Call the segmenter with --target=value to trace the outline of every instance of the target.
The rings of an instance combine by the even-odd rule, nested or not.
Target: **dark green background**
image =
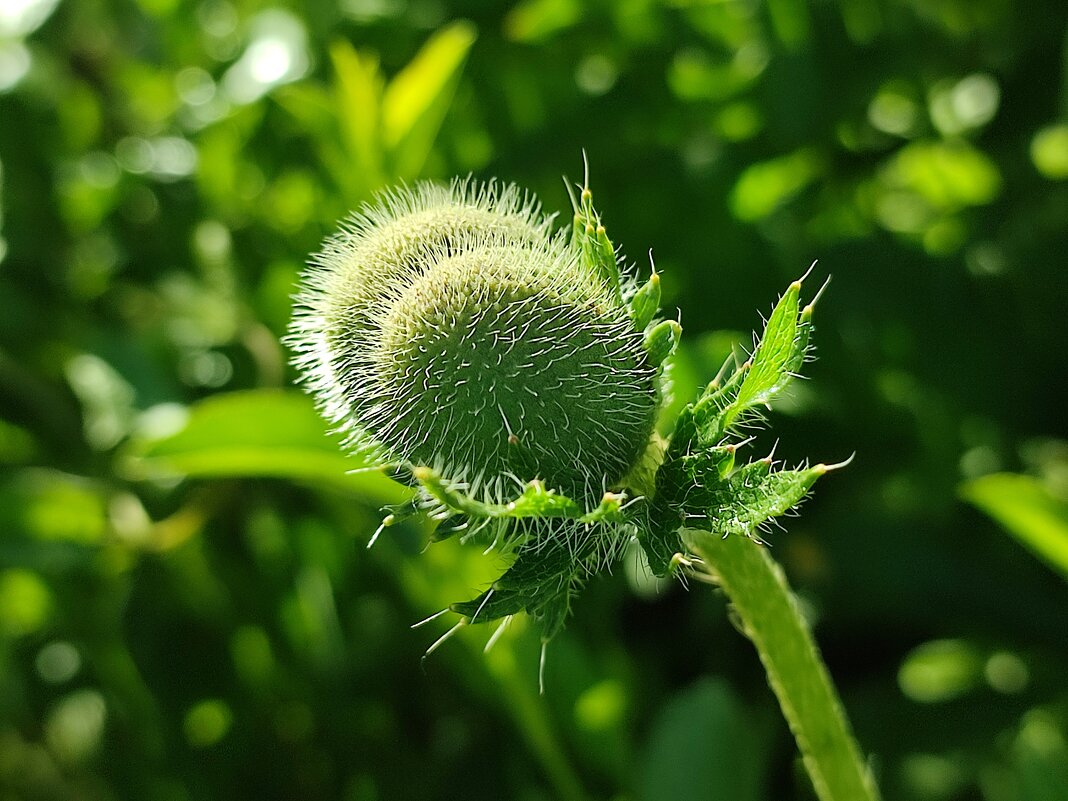
[[[536,191],[548,209],[570,216],[561,173],[581,179],[583,147],[589,155],[591,187],[611,235],[644,271],[652,247],[671,316],[678,309],[686,333],[675,375],[681,400],[709,378],[732,347],[745,346],[778,292],[819,258],[811,284],[834,279],[818,310],[818,360],[754,448],[789,461],[857,459],[822,483],[799,517],[767,536],[815,624],[816,636],[888,800],[1063,801],[1068,798],[1068,606],[1064,579],[958,496],[962,482],[999,470],[1030,474],[1063,520],[1068,481],[1064,387],[1068,323],[1068,5],[987,0],[769,0],[471,3],[365,0],[270,6],[254,1],[111,0],[24,1],[0,15],[0,798],[21,799],[771,799],[813,798],[758,661],[714,590],[651,586],[628,565],[590,583],[547,661],[545,698],[537,697],[537,634],[518,621],[487,658],[480,653],[489,631],[476,626],[420,664],[420,654],[448,625],[408,626],[452,601],[474,596],[502,565],[446,543],[423,550],[425,531],[389,531],[371,552],[363,548],[393,490],[381,480],[351,476],[302,398],[277,392],[294,381],[280,342],[300,264],[346,211],[398,179],[498,176]],[[382,123],[374,87],[406,74],[389,88]]]

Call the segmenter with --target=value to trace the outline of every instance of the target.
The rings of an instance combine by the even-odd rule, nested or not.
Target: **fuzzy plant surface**
[[[801,305],[801,281],[793,283],[775,306],[749,360],[727,362],[718,377],[681,414],[669,439],[653,429],[669,391],[665,367],[682,334],[678,322],[660,318],[660,279],[655,269],[642,281],[607,236],[587,184],[572,192],[573,225],[554,232],[552,218],[516,187],[465,180],[446,187],[424,183],[391,191],[353,215],[311,260],[297,304],[289,340],[305,383],[327,418],[346,435],[346,443],[417,490],[413,502],[388,511],[380,530],[418,513],[437,520],[435,540],[455,536],[516,555],[511,567],[480,596],[452,604],[460,625],[504,619],[524,611],[540,625],[545,643],[563,627],[574,593],[589,576],[610,565],[636,537],[654,574],[702,575],[701,561],[683,539],[685,529],[702,528],[716,535],[753,537],[763,524],[797,505],[828,466],[782,470],[768,457],[741,464],[736,456],[761,412],[798,371],[808,355],[814,304]]]
[[[314,257],[303,280],[288,341],[308,389],[351,448],[414,489],[412,501],[389,509],[371,540],[407,517],[424,516],[436,521],[434,540],[456,537],[512,556],[510,567],[477,597],[458,601],[430,618],[453,612],[459,621],[428,648],[428,655],[465,624],[501,620],[490,647],[512,616],[523,611],[541,628],[543,648],[562,629],[579,586],[637,541],[653,574],[712,582],[727,592],[746,635],[754,642],[821,801],[873,801],[879,796],[798,605],[758,534],[769,521],[794,509],[834,464],[786,468],[771,458],[739,459],[770,403],[781,394],[809,356],[815,300],[801,302],[803,279],[793,282],[776,302],[747,358],[730,358],[706,388],[683,409],[666,439],[654,429],[670,390],[666,368],[682,334],[678,322],[661,318],[659,274],[640,279],[609,239],[586,182],[570,192],[575,215],[570,226],[557,231],[534,199],[514,187],[460,180],[447,187],[423,183],[389,192],[350,217]]]

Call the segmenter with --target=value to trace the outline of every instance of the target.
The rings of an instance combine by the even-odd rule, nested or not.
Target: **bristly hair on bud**
[[[425,182],[387,192],[349,217],[308,263],[287,341],[306,388],[351,448],[364,450],[416,490],[412,502],[390,510],[372,539],[407,516],[426,513],[439,524],[434,538],[487,539],[516,553],[510,569],[478,598],[449,607],[465,622],[482,622],[526,612],[541,626],[545,643],[564,625],[575,589],[636,539],[656,575],[692,575],[699,569],[681,534],[686,528],[746,536],[798,504],[825,469],[776,470],[770,458],[737,465],[738,425],[782,391],[808,355],[813,306],[799,307],[801,281],[793,282],[777,304],[750,359],[730,362],[701,395],[682,411],[667,441],[654,431],[665,398],[665,369],[682,336],[680,323],[660,317],[661,281],[655,269],[643,284],[625,264],[606,231],[587,184],[570,191],[575,213],[571,227],[557,232],[534,198],[513,186],[465,180],[443,187]]]
[[[311,260],[289,339],[306,382],[327,417],[348,435],[351,446],[375,448],[384,461],[436,467],[448,481],[477,489],[482,500],[500,502],[534,478],[577,497],[596,499],[622,478],[646,449],[658,407],[657,371],[644,348],[642,332],[633,328],[626,307],[613,297],[604,278],[588,266],[560,235],[553,236],[536,202],[515,188],[461,181],[444,188],[429,183],[396,190],[351,217]]]

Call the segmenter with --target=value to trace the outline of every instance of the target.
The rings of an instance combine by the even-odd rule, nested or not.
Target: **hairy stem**
[[[743,536],[716,537],[704,532],[686,531],[687,540],[730,599],[743,624],[745,634],[754,643],[784,715],[795,738],[820,801],[877,801],[879,794],[873,778],[863,760],[830,677],[816,647],[810,631],[787,584],[783,571],[757,543]]]

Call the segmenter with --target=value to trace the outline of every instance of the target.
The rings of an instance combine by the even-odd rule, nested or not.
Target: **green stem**
[[[746,636],[754,643],[768,675],[768,679],[798,745],[820,801],[877,801],[879,794],[873,778],[863,760],[830,677],[816,647],[810,631],[787,584],[783,571],[757,542],[741,536],[720,538],[704,532],[686,531],[688,543],[726,593],[742,621]]]

